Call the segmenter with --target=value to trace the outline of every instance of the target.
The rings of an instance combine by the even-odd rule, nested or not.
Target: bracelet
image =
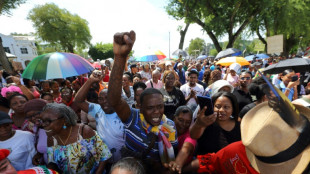
[[[287,88],[289,87],[285,88],[287,90],[291,91],[291,88]]]

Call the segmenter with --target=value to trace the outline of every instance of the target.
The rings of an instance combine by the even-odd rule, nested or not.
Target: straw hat
[[[301,115],[304,115],[308,120],[304,119],[304,123],[307,122],[306,126],[302,131],[288,125],[273,108],[269,107],[268,102],[261,103],[247,113],[242,120],[241,125],[241,133],[242,141],[246,148],[246,155],[250,162],[252,167],[260,173],[279,173],[283,174],[288,173],[302,173],[308,165],[310,161],[310,147],[309,143],[310,135],[309,131],[310,109],[299,105],[294,105]],[[303,148],[300,140],[305,142]],[[297,148],[298,145],[302,147]],[[296,149],[302,149],[299,151]]]

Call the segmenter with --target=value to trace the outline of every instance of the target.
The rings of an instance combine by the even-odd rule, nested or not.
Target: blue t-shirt
[[[152,137],[153,136],[148,136],[148,135],[142,126],[142,124],[140,118],[140,110],[135,109],[131,107],[131,113],[129,118],[124,124],[126,128],[125,130],[126,134],[126,140],[125,144],[127,148],[135,152],[139,152],[142,153],[144,149],[147,149],[149,144],[150,144]],[[158,143],[156,140],[155,144],[148,155],[147,154],[147,158],[151,158],[155,160],[160,161],[160,158],[158,148]],[[171,142],[170,142],[174,149],[177,149],[178,142],[177,139],[177,133],[175,136],[175,141]],[[175,128],[175,125],[173,121],[167,118],[167,124]]]
[[[292,101],[294,94],[295,90],[294,92],[294,88],[291,88],[290,92],[288,96],[288,98],[291,102]],[[283,80],[280,84],[280,87],[283,93],[285,92],[286,88],[285,83],[284,85]]]
[[[121,159],[121,155],[120,151],[123,146],[124,146],[125,142],[125,134],[124,125],[118,116],[115,112],[111,114],[107,114],[104,112],[99,104],[91,103],[89,103],[89,107],[88,114],[95,118],[96,122],[96,128],[99,135],[110,150],[112,154],[112,156],[109,160],[114,163]]]

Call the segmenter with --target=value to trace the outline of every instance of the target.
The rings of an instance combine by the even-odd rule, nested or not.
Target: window
[[[28,54],[28,52],[27,48],[20,48],[22,54]]]
[[[4,51],[8,53],[12,53],[10,51],[10,48],[8,47],[4,47]]]

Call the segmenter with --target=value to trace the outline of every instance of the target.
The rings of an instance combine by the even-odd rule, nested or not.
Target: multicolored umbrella
[[[31,61],[23,72],[22,77],[28,79],[41,80],[54,79],[65,78],[69,77],[76,76],[87,73],[93,70],[95,70],[94,69],[90,63],[85,59],[75,54],[69,53],[53,52],[55,53],[50,53],[38,56]]]
[[[219,64],[223,66],[229,66],[234,63],[239,63],[241,66],[250,65],[250,64],[245,58],[241,57],[228,57],[224,58],[220,60],[216,63],[216,65],[220,65]]]
[[[158,51],[153,52],[155,53],[148,54],[144,56],[138,58],[137,57],[135,61],[148,62],[152,61],[159,60],[166,58],[166,57],[162,52],[158,50]]]

